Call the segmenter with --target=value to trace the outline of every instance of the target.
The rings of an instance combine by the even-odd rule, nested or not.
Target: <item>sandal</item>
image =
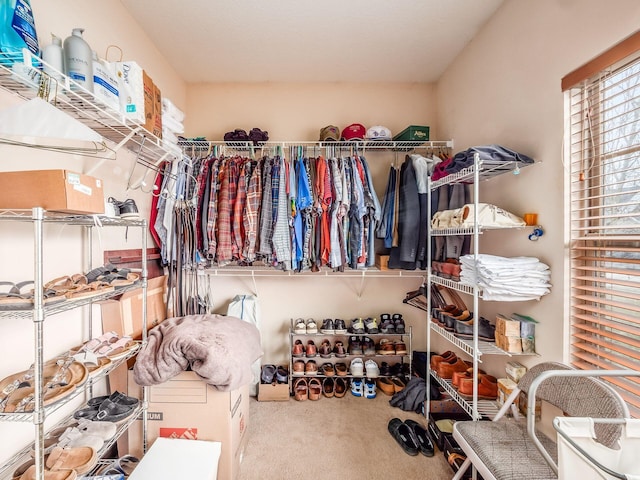
[[[132,350],[136,348],[138,344],[132,341],[131,336],[126,336],[114,339],[102,345],[95,353],[99,356],[105,356],[113,360],[118,359],[128,354]]]
[[[21,310],[33,308],[33,295],[29,293],[21,293],[21,288],[25,285],[33,282],[23,282],[16,284],[12,282],[0,282],[0,286],[5,285],[10,287],[7,292],[0,292],[0,310]]]
[[[64,471],[75,470],[78,475],[84,474],[92,469],[97,463],[98,458],[95,450],[90,447],[66,447],[68,448],[54,447],[46,461],[46,467],[53,471]]]
[[[66,296],[70,299],[76,299],[102,295],[102,294],[114,291],[114,287],[105,282],[99,281],[95,281],[88,284],[79,286],[79,288],[73,291],[70,291]]]

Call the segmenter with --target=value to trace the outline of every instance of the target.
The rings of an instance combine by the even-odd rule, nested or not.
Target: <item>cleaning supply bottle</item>
[[[64,66],[64,57],[61,38],[53,34],[52,35],[52,43],[46,46],[42,50],[42,58],[44,62],[43,69],[46,74],[60,82],[63,82],[63,75],[65,71]]]
[[[0,0],[0,64],[7,65],[12,65],[16,62],[22,63],[22,49],[26,48],[34,55],[38,58],[40,51],[35,26],[34,18],[29,0]],[[32,60],[33,66],[38,66],[39,61],[34,57]]]
[[[93,93],[93,72],[92,49],[82,37],[83,28],[74,28],[71,36],[67,37],[64,41],[63,47],[65,63],[65,69],[67,76],[88,91]]]

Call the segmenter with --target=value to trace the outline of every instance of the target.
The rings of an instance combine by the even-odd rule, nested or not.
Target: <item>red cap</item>
[[[360,140],[364,140],[366,133],[366,128],[361,124],[354,123],[344,128],[341,135],[343,141]]]

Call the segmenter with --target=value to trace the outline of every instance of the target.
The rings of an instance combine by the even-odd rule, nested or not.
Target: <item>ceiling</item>
[[[504,0],[192,0],[183,3],[171,0],[120,0],[168,61],[187,83],[204,82],[435,82]]]

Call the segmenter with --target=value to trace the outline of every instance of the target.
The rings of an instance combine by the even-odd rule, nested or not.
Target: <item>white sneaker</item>
[[[366,373],[366,377],[371,378],[376,378],[379,376],[380,372],[379,368],[377,364],[374,360],[369,359],[365,363]]]
[[[376,397],[376,382],[370,379],[365,380],[364,389],[364,396],[368,399],[372,399]]]
[[[309,334],[315,334],[318,332],[317,323],[312,319],[308,319],[306,323],[306,333]]]
[[[356,377],[360,377],[364,376],[364,367],[363,360],[360,358],[356,358],[351,361],[350,365],[350,369],[351,375],[355,376]]]
[[[294,333],[297,334],[303,334],[307,333],[305,321],[301,318],[300,318],[296,320],[294,328]]]

